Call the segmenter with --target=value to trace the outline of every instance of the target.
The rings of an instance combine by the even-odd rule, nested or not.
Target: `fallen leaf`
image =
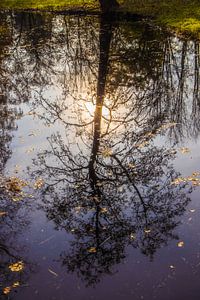
[[[88,252],[91,253],[96,253],[96,251],[97,251],[95,247],[92,247],[88,249]]]
[[[11,177],[7,180],[6,187],[8,190],[9,191],[15,193],[19,193],[21,192],[23,187],[27,186],[27,182],[24,181],[17,177]]]
[[[131,163],[129,163],[128,166],[130,168],[136,168],[136,165]]]
[[[6,212],[0,211],[0,217],[6,215],[8,213]]]
[[[100,213],[107,213],[108,211],[108,210],[105,206],[103,209],[102,207],[100,211],[102,212]]]
[[[105,149],[101,152],[102,156],[106,158],[111,156],[113,154],[112,149],[108,148]]]
[[[31,153],[35,150],[34,147],[32,147],[28,149],[24,152],[28,154]]]
[[[183,148],[180,148],[180,152],[183,154],[187,154],[190,153],[190,149],[185,147],[181,147]]]
[[[20,285],[19,281],[17,281],[13,283],[12,287],[15,288],[19,286],[20,286]]]
[[[9,266],[8,268],[13,272],[19,272],[23,270],[24,268],[24,263],[21,261],[14,263],[10,265]]]
[[[44,180],[42,178],[38,178],[35,182],[33,187],[35,188],[33,189],[40,189],[44,184]]]
[[[11,287],[6,287],[3,289],[3,293],[6,295],[10,293],[11,289]]]
[[[184,246],[184,242],[183,241],[179,241],[177,245],[179,248],[180,246],[180,248]]]
[[[192,175],[193,176],[195,177],[200,175],[200,173],[198,172],[193,172]]]

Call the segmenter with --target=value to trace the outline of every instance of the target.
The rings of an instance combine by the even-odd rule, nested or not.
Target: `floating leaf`
[[[200,178],[198,178],[194,176],[190,176],[183,178],[184,177],[177,178],[172,181],[171,184],[178,185],[181,183],[190,183],[194,186],[200,186]],[[197,174],[196,172],[195,174]]]
[[[6,215],[8,213],[6,212],[0,211],[0,217]]]
[[[22,198],[20,197],[12,197],[12,201],[17,202],[22,200]]]
[[[180,152],[183,154],[187,154],[190,153],[190,149],[185,147],[181,147],[183,148],[180,148]]]
[[[21,261],[14,263],[10,265],[9,264],[9,269],[13,272],[19,272],[23,270],[24,268],[24,263]]]
[[[44,184],[44,180],[42,178],[38,178],[35,182],[34,185],[34,189],[40,189]]]
[[[132,169],[137,167],[136,166],[136,165],[131,163],[130,164],[129,162],[128,167]]]
[[[112,149],[108,148],[105,148],[101,153],[103,157],[107,158],[108,157],[109,157],[113,154]]]
[[[192,175],[194,177],[199,176],[200,174],[199,172],[193,172]]]
[[[105,207],[103,208],[101,208],[101,213],[107,213],[108,211],[109,210]]]
[[[12,286],[14,288],[19,287],[17,286],[21,286],[20,285],[19,281],[15,282],[14,282]]]
[[[180,183],[184,183],[187,181],[183,178],[178,178],[174,179],[171,183],[173,185],[179,185]]]
[[[96,251],[97,251],[95,247],[92,247],[88,249],[88,252],[91,253],[96,253]]]
[[[10,293],[11,291],[11,287],[6,287],[3,289],[3,293],[6,295]]]
[[[7,180],[6,185],[6,187],[8,191],[15,193],[19,193],[21,192],[23,187],[27,186],[27,182],[24,181],[17,177],[11,177]]]
[[[179,248],[180,246],[180,248],[184,246],[184,242],[183,241],[179,241],[177,245]]]
[[[28,154],[31,153],[35,150],[34,147],[32,147],[28,149],[24,152]]]

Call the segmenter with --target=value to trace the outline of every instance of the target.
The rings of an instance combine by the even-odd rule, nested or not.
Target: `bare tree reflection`
[[[12,92],[16,90],[16,82],[11,80],[12,72],[7,71],[7,63],[11,55],[9,49],[12,44],[12,37],[10,25],[6,21],[7,15],[0,13],[0,34],[0,47],[0,262],[1,260],[0,269],[0,297],[7,296],[12,300],[12,293],[21,287],[25,283],[26,283],[33,269],[33,264],[30,263],[25,254],[27,250],[18,240],[19,235],[22,234],[29,224],[29,220],[27,218],[28,207],[24,209],[24,201],[18,202],[15,201],[14,192],[9,191],[8,186],[9,179],[5,177],[4,171],[6,164],[12,153],[10,146],[13,136],[13,132],[17,130],[17,120],[21,118],[23,114],[22,110],[17,106],[23,101],[23,97],[21,98],[14,99]],[[8,268],[14,264],[19,264],[19,271],[17,267],[14,271],[10,268]],[[20,263],[22,269],[20,271]]]
[[[115,24],[103,16],[100,21],[99,50],[99,64],[98,68],[96,100],[93,106],[94,95],[89,106],[87,99],[75,99],[80,104],[83,100],[85,109],[77,110],[79,123],[72,124],[64,119],[63,107],[45,105],[49,115],[63,123],[66,128],[66,137],[58,133],[52,135],[49,139],[50,149],[40,154],[35,162],[37,175],[43,176],[47,183],[47,189],[44,195],[44,205],[48,218],[54,221],[57,229],[62,228],[73,235],[69,251],[61,255],[62,263],[67,266],[69,271],[75,272],[89,285],[97,283],[104,274],[112,274],[114,265],[120,262],[125,256],[126,247],[130,245],[139,249],[152,260],[157,249],[166,244],[171,239],[177,239],[174,230],[179,223],[179,218],[184,212],[189,200],[187,195],[188,189],[185,185],[176,186],[171,183],[180,175],[174,170],[172,162],[176,154],[173,147],[157,146],[156,139],[163,133],[173,127],[176,123],[166,123],[166,119],[150,114],[147,119],[145,109],[133,104],[133,96],[137,97],[133,86],[124,84],[120,87],[130,93],[121,92],[115,93],[110,88],[108,76],[112,67],[109,61],[111,41]],[[84,118],[89,119],[88,123],[84,122]],[[137,101],[146,98],[142,96]],[[40,101],[45,101],[41,95]]]
[[[73,237],[69,252],[61,255],[62,262],[66,265],[69,271],[76,271],[89,285],[98,282],[103,274],[113,272],[113,266],[123,260],[128,245],[138,248],[152,260],[157,249],[176,237],[174,230],[177,226],[189,200],[187,196],[188,188],[184,185],[176,186],[171,183],[180,175],[173,169],[173,160],[176,154],[172,146],[162,145],[162,135],[169,135],[173,146],[186,136],[198,137],[199,131],[199,46],[197,41],[180,40],[154,29],[148,24],[140,25],[129,22],[121,23],[102,15],[99,19],[95,17],[53,16],[38,14],[14,13],[9,16],[9,28],[13,33],[13,41],[9,41],[8,48],[12,54],[8,57],[3,54],[2,67],[7,90],[6,103],[18,103],[29,100],[41,118],[49,125],[58,125],[63,129],[49,137],[49,149],[39,155],[35,163],[37,176],[41,175],[45,180],[48,188],[44,194],[44,205],[48,218],[55,222],[57,229],[64,228]],[[5,132],[10,127],[4,124],[12,119],[5,116],[2,127]],[[2,146],[7,149],[6,137]],[[1,90],[6,86],[1,83]]]

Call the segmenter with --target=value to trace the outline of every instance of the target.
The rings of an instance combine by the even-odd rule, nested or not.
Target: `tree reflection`
[[[187,193],[189,189],[184,185],[177,186],[171,183],[180,175],[174,170],[172,162],[176,155],[176,151],[171,146],[167,147],[157,141],[165,133],[176,125],[163,116],[149,112],[149,105],[140,105],[142,101],[150,100],[145,86],[137,94],[133,84],[135,80],[128,71],[127,81],[115,83],[116,79],[111,72],[112,81],[109,76],[113,66],[109,59],[111,52],[111,42],[116,24],[114,20],[110,21],[103,15],[100,21],[99,48],[99,59],[96,94],[85,98],[74,97],[73,114],[77,114],[76,123],[68,122],[65,117],[65,107],[57,102],[55,106],[48,104],[41,94],[39,100],[47,110],[46,114],[51,122],[60,121],[66,129],[66,137],[60,133],[54,134],[49,138],[50,149],[38,155],[38,160],[34,162],[37,167],[35,172],[46,180],[47,188],[44,194],[44,205],[48,218],[54,221],[57,229],[62,228],[73,235],[69,251],[61,254],[62,263],[67,266],[68,271],[76,272],[88,285],[97,283],[104,274],[112,274],[114,265],[120,262],[125,256],[125,252],[128,245],[139,249],[152,260],[156,251],[171,239],[177,239],[174,230],[180,221],[180,217],[184,212],[189,200]]]
[[[41,175],[47,183],[43,206],[49,219],[55,222],[57,229],[63,228],[73,236],[69,251],[61,255],[62,262],[71,271],[76,271],[89,285],[98,282],[103,274],[113,272],[113,266],[123,260],[127,245],[138,248],[152,260],[157,249],[176,237],[174,231],[189,201],[187,196],[188,188],[184,185],[175,186],[171,183],[180,175],[173,169],[173,161],[176,155],[174,148],[163,144],[163,135],[171,137],[171,145],[177,144],[185,136],[197,137],[199,133],[199,42],[182,40],[153,28],[148,24],[143,25],[132,22],[121,23],[102,14],[99,19],[95,17],[53,16],[42,14],[12,13],[9,17],[8,28],[13,34],[13,40],[8,39],[7,50],[12,50],[12,56],[3,55],[1,64],[2,82],[1,87],[5,108],[1,113],[3,138],[1,147],[8,153],[8,141],[12,138],[10,133],[16,125],[6,112],[6,107],[29,100],[39,115],[50,126],[59,124],[60,132],[49,137],[49,149],[38,155],[38,159],[35,163],[37,176]],[[11,253],[12,246],[1,246],[3,252]],[[187,103],[188,99],[192,104],[192,113]],[[2,170],[7,158],[8,154],[2,164]]]
[[[17,106],[24,100],[23,97],[18,97],[14,98],[13,91],[17,92],[18,91],[16,82],[12,78],[12,71],[7,69],[8,62],[11,55],[9,49],[13,43],[12,38],[11,29],[9,25],[6,21],[7,18],[5,14],[0,13],[0,262],[1,260],[0,269],[0,297],[8,295],[10,300],[12,296],[12,292],[17,290],[20,286],[27,282],[29,275],[33,270],[33,264],[30,263],[26,257],[25,253],[27,249],[19,243],[18,238],[21,233],[26,229],[29,224],[27,217],[28,208],[24,209],[24,201],[18,202],[14,199],[19,197],[19,191],[12,191],[8,189],[9,179],[5,177],[4,171],[6,164],[12,153],[10,146],[13,137],[13,133],[17,128],[17,120],[21,118],[23,114],[22,110]],[[22,264],[23,270],[16,271],[17,269],[13,271],[8,267],[16,263]],[[23,95],[23,92],[17,95]]]

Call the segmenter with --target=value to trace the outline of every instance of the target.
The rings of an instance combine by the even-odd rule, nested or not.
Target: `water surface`
[[[0,168],[1,172],[0,183],[0,284],[2,299],[77,299],[149,299],[169,300],[182,299],[199,300],[200,253],[199,209],[200,164],[199,143],[200,115],[199,68],[200,57],[199,42],[178,37],[144,22],[119,20],[102,16],[75,16],[20,12],[0,12]]]

